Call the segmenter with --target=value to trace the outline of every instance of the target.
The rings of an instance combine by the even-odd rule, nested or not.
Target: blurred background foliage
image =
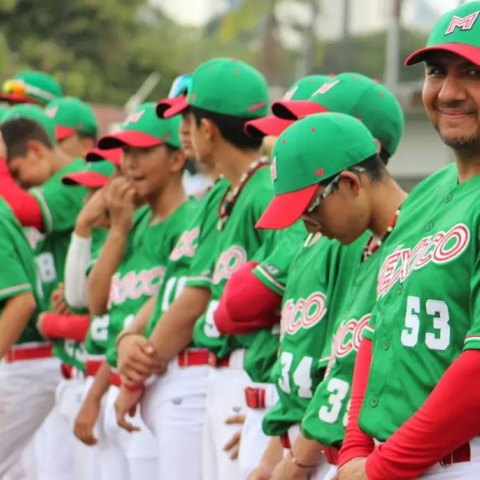
[[[281,31],[287,26],[280,23],[277,13],[279,5],[286,0],[228,0],[232,6],[225,12],[217,15],[200,27],[187,26],[176,23],[164,13],[159,2],[153,3],[147,0],[0,0],[0,80],[8,78],[23,68],[33,68],[50,72],[62,83],[67,93],[95,103],[123,104],[139,87],[153,70],[162,74],[159,83],[150,96],[154,99],[166,94],[174,76],[191,71],[202,61],[215,56],[236,56],[257,66],[266,76],[271,85],[285,88],[300,76],[309,73],[335,73],[343,71],[358,71],[380,79],[384,76],[386,30],[354,37],[347,33],[338,41],[326,41],[313,31],[314,21],[305,23],[283,18],[289,29],[303,40],[302,48],[293,47],[281,39]],[[408,53],[425,44],[426,34],[402,29],[399,62]],[[319,15],[319,3],[312,0],[287,0],[291,3],[302,3],[312,8],[312,16]],[[419,79],[419,70],[402,70],[402,81]]]

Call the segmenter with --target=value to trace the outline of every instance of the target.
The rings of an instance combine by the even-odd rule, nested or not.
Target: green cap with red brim
[[[461,56],[480,67],[480,2],[474,1],[461,6],[444,14],[436,23],[432,30],[427,42],[427,46],[415,52],[406,59],[405,65],[410,66],[426,60],[431,53],[445,51]]]
[[[272,153],[273,160],[271,169],[275,196],[256,225],[257,228],[276,229],[287,228],[299,219],[309,206],[320,183],[325,180],[330,179],[341,172],[358,164],[378,153],[375,139],[364,124],[351,116],[337,113],[313,114],[296,122],[285,130],[275,143]]]
[[[272,106],[273,113],[281,118],[288,120],[296,120],[315,113],[337,112],[350,115],[362,121],[385,150],[391,155],[395,153],[401,140],[404,131],[405,123],[403,112],[397,99],[387,88],[378,81],[357,73],[342,73],[321,86],[311,97],[308,101],[285,101],[275,102]]]
[[[160,119],[156,114],[156,104],[153,102],[147,102],[140,105],[132,112],[121,126],[119,131],[113,134],[107,135],[101,138],[98,143],[98,147],[102,150],[121,148],[127,146],[134,148],[148,148],[157,146],[162,144],[166,144],[175,148],[181,148],[179,133],[181,118],[179,117],[164,119]]]
[[[3,83],[2,92],[0,95],[0,99],[12,103],[32,103],[44,106],[53,100],[63,95],[62,89],[57,81],[51,76],[44,72],[32,70],[17,73],[13,78],[7,80]]]
[[[66,185],[81,185],[90,188],[100,188],[106,185],[111,177],[113,176],[115,169],[114,164],[108,161],[98,161],[96,162],[88,163],[85,170],[68,174],[62,177],[62,183]]]
[[[98,123],[94,112],[91,106],[77,98],[69,97],[63,97],[50,102],[45,108],[46,114],[52,118],[56,125],[55,129],[57,141],[61,141],[77,133],[90,136],[96,138],[98,131]]]
[[[268,86],[266,80],[260,72],[244,62],[234,58],[215,58],[200,65],[193,74],[191,87],[186,97],[184,96],[162,100],[157,104],[157,115],[162,118],[168,118],[181,114],[190,106],[227,116],[252,119],[263,117],[267,114],[269,101]]]
[[[29,104],[24,103],[13,106],[6,111],[2,119],[2,123],[12,120],[22,118],[31,120],[39,124],[45,131],[54,145],[57,144],[55,133],[55,125],[53,121],[39,105]]]
[[[250,136],[260,138],[268,135],[277,137],[289,126],[293,123],[293,120],[282,119],[274,115],[271,115],[266,117],[249,121],[245,126],[245,132]],[[303,78],[294,83],[283,97],[282,101],[299,100],[308,100],[315,91],[322,85],[330,80],[334,75],[312,75]]]
[[[101,150],[98,148],[93,148],[86,154],[85,159],[88,162],[97,162],[105,160],[110,162],[117,166],[121,166],[122,160],[123,151],[121,148],[106,150]]]

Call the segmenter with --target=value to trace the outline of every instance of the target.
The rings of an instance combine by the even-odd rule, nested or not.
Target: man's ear
[[[349,171],[344,171],[340,174],[342,179],[347,181],[348,182],[343,182],[348,185],[352,192],[355,197],[359,195],[362,186],[360,178],[354,173]]]
[[[212,141],[215,139],[218,134],[218,128],[216,124],[212,121],[210,119],[202,118],[201,121],[201,125],[200,127],[203,131],[205,135],[207,140]]]
[[[81,156],[85,156],[88,152],[90,150],[94,148],[96,144],[96,142],[94,138],[86,136],[80,136],[79,138],[80,144],[81,144],[84,151],[84,154]]]
[[[179,149],[174,152],[170,155],[170,169],[172,173],[175,173],[181,171],[184,167],[186,162],[186,158],[184,153],[183,150]]]
[[[32,139],[27,141],[26,146],[27,152],[27,156],[34,159],[39,161],[44,159],[46,156],[48,148],[41,142],[37,140]]]

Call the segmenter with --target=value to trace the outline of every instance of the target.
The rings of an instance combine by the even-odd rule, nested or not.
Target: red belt
[[[217,367],[229,367],[230,365],[230,356],[228,356],[224,358],[219,358],[214,354],[210,352],[209,353],[208,359],[208,363],[210,366]]]
[[[200,349],[198,350],[185,350],[181,352],[178,356],[178,366],[181,367],[195,366],[210,365],[210,357],[212,354],[206,349]]]
[[[439,463],[443,466],[450,465],[458,463],[469,462],[471,458],[471,449],[469,443],[465,443],[465,444],[461,446],[443,458]]]
[[[339,453],[340,450],[338,448],[331,446],[323,446],[324,453],[327,460],[330,465],[338,465]]]
[[[88,360],[85,362],[86,376],[95,376],[98,371],[103,364],[105,362],[101,360]]]
[[[121,381],[120,376],[118,373],[111,371],[109,373],[109,380],[111,385],[121,388]]]
[[[265,399],[266,395],[266,389],[262,388],[255,388],[249,387],[245,389],[245,394],[247,406],[252,409],[262,409],[266,408],[266,403]]]
[[[18,361],[37,359],[49,358],[53,357],[52,345],[43,345],[39,346],[30,348],[25,348],[13,347],[7,354],[5,358],[7,363],[12,363]]]

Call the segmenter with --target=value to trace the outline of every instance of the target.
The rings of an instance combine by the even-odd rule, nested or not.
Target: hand
[[[52,293],[51,298],[51,303],[54,310],[56,314],[63,315],[68,315],[73,314],[67,305],[64,300],[64,284],[60,283],[57,289]]]
[[[106,194],[106,202],[111,221],[111,229],[116,229],[125,235],[127,235],[133,226],[133,216],[135,209],[135,204],[134,200],[135,194],[135,190],[124,177],[116,177],[111,180],[107,187]]]
[[[109,225],[109,220],[107,216],[106,187],[103,187],[95,192],[88,200],[78,215],[75,226],[75,233],[81,237],[88,238],[91,236],[91,232],[93,228],[107,228]]]
[[[101,407],[101,401],[87,397],[82,406],[75,420],[74,427],[74,435],[82,442],[87,445],[92,446],[97,444],[98,440],[94,437],[93,430],[99,416]]]
[[[120,392],[115,403],[115,407],[117,422],[120,427],[131,433],[133,432],[140,431],[139,427],[127,422],[125,418],[127,414],[131,417],[135,416],[137,405],[143,396],[144,390],[143,388],[133,392],[127,391],[125,388],[121,387]]]
[[[333,480],[369,480],[365,470],[366,457],[359,457],[353,459],[341,467],[337,474]]]
[[[234,460],[238,458],[239,451],[241,438],[241,431],[237,431],[232,437],[225,445],[223,448],[224,452],[229,452],[230,459]],[[246,416],[244,415],[234,415],[234,416],[227,418],[225,422],[227,424],[244,424]]]
[[[298,466],[293,463],[291,457],[288,455],[287,457],[283,458],[281,462],[276,466],[272,474],[271,479],[274,480],[309,480],[309,475],[312,471],[306,468],[302,468]]]
[[[265,464],[261,463],[256,469],[251,472],[247,478],[247,480],[270,480],[272,477],[273,469]]]
[[[139,334],[132,334],[124,337],[119,341],[117,352],[117,364],[123,381],[136,384],[145,382],[148,377],[153,374],[163,374],[167,368],[167,362],[159,358],[150,340]]]

